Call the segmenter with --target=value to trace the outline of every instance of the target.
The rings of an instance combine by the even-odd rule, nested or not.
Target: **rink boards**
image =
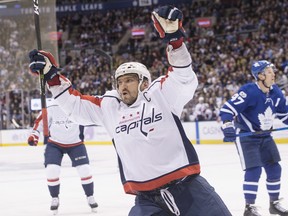
[[[193,144],[223,144],[223,134],[221,130],[221,122],[213,121],[204,121],[200,122],[183,122],[184,129],[188,137]],[[22,146],[27,145],[27,139],[32,129],[16,129],[14,130],[0,130],[0,146]],[[88,145],[112,145],[111,139],[103,126],[90,126],[85,128],[85,143]],[[288,130],[284,130],[280,131],[273,132],[273,136],[275,139],[277,144],[288,143]],[[275,121],[274,128],[280,128],[284,126],[280,121]],[[39,141],[39,145],[43,145],[43,136],[40,136]]]

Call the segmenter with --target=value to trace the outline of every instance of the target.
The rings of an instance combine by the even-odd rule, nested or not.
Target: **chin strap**
[[[260,81],[262,82],[263,86],[267,88],[268,89],[270,89],[271,85],[269,88],[265,83],[266,77],[266,76],[263,72],[263,75],[265,78],[264,80],[259,79],[259,77],[257,78],[257,82]]]
[[[138,78],[139,79],[138,90],[138,96],[141,92],[141,86],[143,82],[143,77],[142,79]]]
[[[266,88],[270,89],[271,85],[269,88],[265,83],[266,77],[264,73],[265,79],[263,81],[261,80],[262,83]]]

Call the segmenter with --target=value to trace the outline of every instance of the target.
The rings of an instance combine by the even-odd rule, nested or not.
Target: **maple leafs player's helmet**
[[[259,60],[261,61],[257,61],[252,64],[251,71],[253,76],[257,81],[258,79],[258,74],[263,72],[266,67],[272,67],[274,71],[276,70],[274,64],[271,63],[271,62],[264,60]]]
[[[149,85],[151,82],[151,77],[150,73],[147,68],[146,66],[141,63],[137,62],[129,62],[121,64],[117,69],[116,69],[114,77],[115,81],[117,81],[118,77],[119,77],[123,75],[130,74],[137,74],[139,78],[141,84],[143,82],[143,78],[147,78]]]

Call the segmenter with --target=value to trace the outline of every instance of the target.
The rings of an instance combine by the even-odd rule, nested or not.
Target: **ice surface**
[[[116,155],[113,146],[109,145],[87,146],[88,153],[90,158],[93,175],[95,192],[95,198],[99,205],[98,209],[98,213],[92,213],[88,205],[76,170],[72,166],[69,158],[66,154],[63,160],[60,179],[61,184],[59,216],[86,216],[90,215],[107,216],[126,216],[133,204],[134,196],[125,194],[122,187],[118,171]],[[46,178],[43,163],[44,146],[32,147],[29,146],[25,147],[0,147],[0,216],[44,216],[52,215],[49,209],[51,200],[46,183]],[[243,174],[235,146],[233,144],[219,145],[195,145],[202,167],[202,176],[206,178],[219,194],[222,198],[234,216],[239,216],[243,215],[244,201],[242,190]],[[285,198],[282,204],[288,207],[288,144],[278,145],[282,159],[281,163],[282,167],[282,184],[280,196]],[[265,184],[266,175],[263,171],[260,183],[256,205],[260,207],[264,216],[269,215],[268,210],[269,202]]]

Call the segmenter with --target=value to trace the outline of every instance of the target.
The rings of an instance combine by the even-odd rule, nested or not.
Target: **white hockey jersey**
[[[77,91],[72,88],[69,81],[61,79],[61,86],[51,86],[50,89],[56,101],[69,116],[73,120],[83,125],[100,124],[104,125],[113,140],[118,157],[121,179],[126,193],[135,194],[139,191],[146,191],[155,189],[164,185],[174,180],[179,179],[188,175],[200,173],[200,167],[197,155],[193,146],[185,134],[184,130],[180,121],[180,116],[184,106],[193,96],[198,84],[197,78],[189,63],[184,67],[171,67],[166,76],[160,77],[150,84],[149,88],[140,93],[134,105],[128,106],[122,102],[116,90],[109,91],[103,96],[95,96],[82,95]],[[169,54],[168,58],[170,63],[177,59],[181,61],[189,56],[191,64],[191,57],[185,45],[181,45],[183,46]]]
[[[60,107],[57,104],[53,103],[46,107],[47,108],[49,135],[48,141],[61,146],[64,147],[71,147],[77,145],[83,144],[84,134],[84,127],[70,120]],[[43,130],[43,123],[42,114],[40,111],[40,113],[35,121],[35,123],[33,127],[32,134],[36,134],[39,138],[40,132],[44,131]]]

